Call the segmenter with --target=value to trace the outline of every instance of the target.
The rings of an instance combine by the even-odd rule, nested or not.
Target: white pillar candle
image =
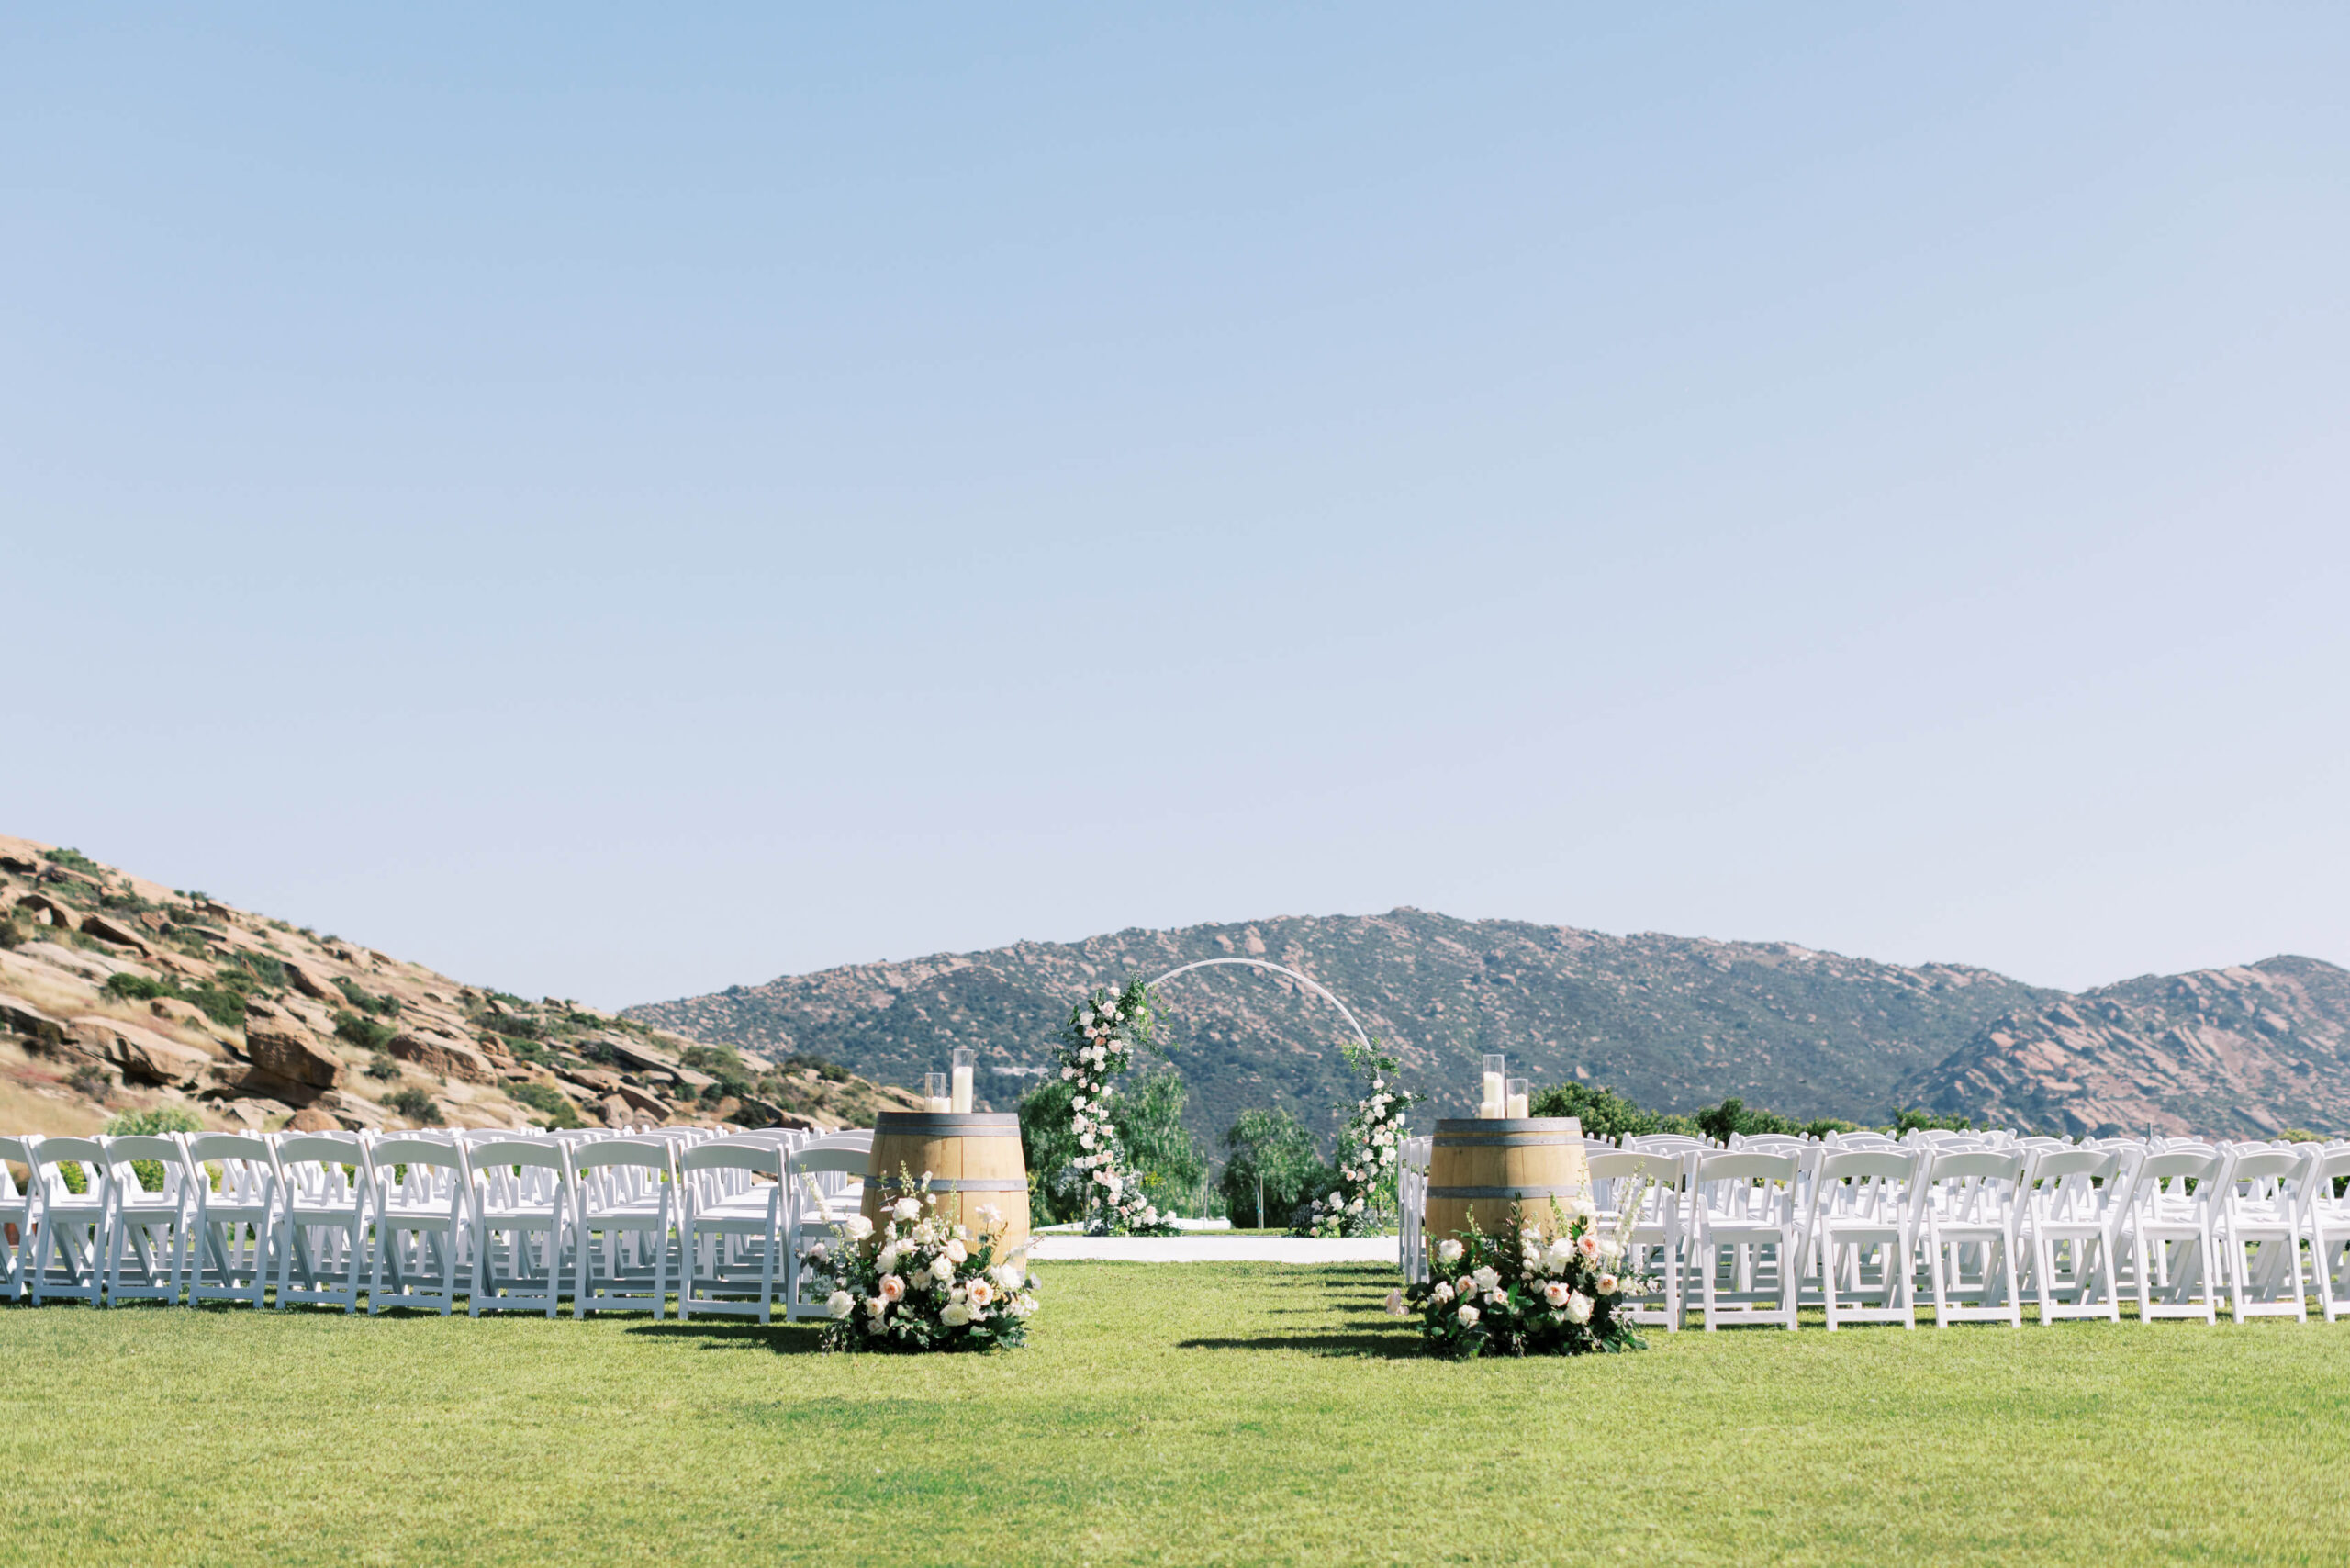
[[[952,1103],[948,1092],[948,1077],[946,1073],[932,1072],[925,1074],[925,1099],[927,1110],[932,1113],[943,1114],[952,1112]]]
[[[1506,1116],[1515,1119],[1528,1118],[1529,1114],[1529,1081],[1523,1079],[1512,1079],[1507,1081],[1506,1097]]]
[[[1489,1119],[1503,1117],[1505,1107],[1505,1057],[1498,1054],[1485,1054],[1483,1058],[1482,1093],[1479,1117]]]
[[[951,1099],[952,1110],[958,1114],[968,1114],[973,1111],[973,1089],[974,1070],[971,1064],[958,1060],[953,1068]]]

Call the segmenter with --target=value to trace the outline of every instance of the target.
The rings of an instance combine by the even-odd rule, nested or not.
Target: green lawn
[[[1406,1326],[1377,1310],[1393,1271],[1369,1267],[1054,1265],[1028,1350],[989,1358],[840,1358],[813,1353],[809,1330],[644,1320],[362,1318],[157,1307],[0,1309],[0,1561],[24,1563],[1366,1562],[2338,1563],[2350,1559],[2350,1325],[2111,1325],[1659,1335],[1639,1356],[1455,1366],[1420,1359]]]

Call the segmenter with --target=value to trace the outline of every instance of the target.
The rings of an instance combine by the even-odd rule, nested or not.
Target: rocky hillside
[[[2350,971],[2317,960],[2285,956],[2246,967],[2132,980],[2003,1015],[1908,1086],[1912,1098],[1935,1108],[2076,1133],[2113,1126],[2258,1137],[2296,1126],[2328,1132],[2350,1128]]]
[[[1051,1036],[1071,999],[1086,989],[1216,956],[1261,955],[1310,975],[1339,995],[1405,1061],[1407,1081],[1432,1092],[1440,1114],[1468,1110],[1481,1052],[1499,1051],[1536,1082],[1605,1081],[1648,1106],[1686,1113],[1730,1095],[1793,1115],[1881,1123],[1911,1103],[2052,1130],[2143,1127],[2247,1136],[2289,1124],[2350,1131],[2350,973],[2311,959],[2278,958],[2247,969],[2131,981],[2075,997],[1959,965],[1905,968],[1780,944],[1747,944],[1454,919],[1406,909],[1374,917],[1300,918],[1153,931],[840,969],[629,1010],[630,1016],[762,1052],[815,1051],[878,1076],[913,1082],[961,1043],[979,1049],[991,1102],[1007,1106],[1046,1067]],[[1194,1128],[1212,1135],[1248,1104],[1284,1104],[1326,1132],[1348,1100],[1336,1047],[1347,1036],[1337,1014],[1301,988],[1266,973],[1228,969],[1183,976],[1162,993],[1168,1038],[1191,1090]]]
[[[1294,918],[1168,931],[1129,931],[1069,945],[1025,943],[993,951],[850,967],[630,1010],[630,1016],[759,1051],[813,1051],[901,1082],[944,1065],[954,1044],[978,1047],[993,1102],[1004,1106],[1045,1067],[1052,1034],[1075,994],[1135,975],[1148,979],[1192,958],[1264,956],[1310,975],[1341,997],[1449,1114],[1469,1108],[1480,1053],[1498,1050],[1538,1083],[1577,1078],[1605,1081],[1647,1103],[1684,1111],[1732,1094],[1797,1115],[1886,1119],[1908,1077],[1941,1061],[1995,1020],[2059,997],[1977,969],[1939,965],[1912,969],[1785,945],[1629,936],[1499,921],[1472,922],[1405,909],[1373,917]],[[1337,1047],[1348,1036],[1337,1013],[1293,983],[1263,972],[1225,968],[1185,975],[1164,991],[1165,1031],[1191,1089],[1195,1126],[1214,1132],[1248,1104],[1283,1103],[1326,1130],[1348,1096]]]
[[[357,944],[233,908],[201,892],[168,889],[53,846],[0,835],[0,1132],[86,1133],[121,1111],[177,1104],[216,1127],[359,1129],[431,1125],[509,1127],[690,1122],[825,1126],[868,1124],[876,1108],[913,1102],[819,1059],[740,1051],[550,997],[538,1002],[457,980]]]

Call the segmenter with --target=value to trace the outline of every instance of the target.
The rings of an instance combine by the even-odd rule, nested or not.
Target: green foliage
[[[401,1010],[401,1004],[397,999],[371,993],[345,977],[336,977],[333,983],[352,1003],[363,1013],[375,1015],[397,1015]]]
[[[67,847],[62,847],[47,851],[47,858],[58,865],[83,871],[94,876],[104,877],[104,868],[77,849]]]
[[[439,1125],[442,1119],[440,1107],[421,1087],[409,1087],[385,1097],[384,1103],[409,1120],[421,1125]]]
[[[197,1007],[214,1023],[227,1029],[241,1026],[247,1012],[242,995],[207,982],[193,986],[120,972],[109,976],[104,990],[120,999],[135,1001],[172,998],[185,1001]]]
[[[2323,1136],[2305,1128],[2296,1127],[2288,1127],[2277,1135],[2279,1141],[2300,1143],[2305,1142],[2324,1142]]]
[[[1331,1183],[1330,1169],[1321,1161],[1312,1133],[1286,1108],[1243,1110],[1221,1138],[1229,1155],[1219,1182],[1226,1216],[1236,1223],[1263,1227],[1286,1225],[1292,1212]]]
[[[570,1100],[550,1085],[534,1082],[525,1082],[509,1086],[508,1092],[511,1098],[539,1113],[543,1119],[542,1125],[551,1129],[561,1130],[579,1127],[586,1125]]]
[[[1572,1082],[1540,1091],[1529,1104],[1529,1114],[1539,1117],[1578,1117],[1585,1137],[1642,1136],[1660,1132],[1659,1116],[1605,1085]]]
[[[799,1053],[794,1053],[784,1059],[783,1067],[789,1070],[812,1070],[822,1081],[833,1082],[846,1082],[855,1076],[848,1070],[822,1057]]]
[[[17,912],[12,908],[0,912],[0,950],[12,949],[21,946],[27,939],[23,928],[18,923]]]
[[[114,1079],[105,1069],[95,1063],[84,1062],[75,1067],[65,1081],[78,1093],[101,1103],[110,1101],[116,1086]]]
[[[398,1062],[387,1054],[375,1054],[363,1072],[366,1077],[381,1081],[390,1082],[398,1081],[402,1075],[402,1070]]]
[[[1915,1130],[1942,1129],[1963,1131],[1973,1130],[1974,1125],[1971,1120],[1962,1115],[1942,1115],[1922,1108],[1914,1107],[1899,1110],[1890,1129],[1897,1136]]]
[[[397,1032],[393,1026],[348,1012],[335,1014],[334,1036],[360,1048],[373,1052],[386,1051]]]
[[[680,1060],[685,1067],[700,1071],[715,1073],[722,1070],[744,1071],[744,1065],[738,1053],[730,1047],[696,1045],[687,1047],[681,1054]]]
[[[745,1099],[756,1093],[756,1087],[744,1070],[738,1068],[719,1070],[711,1074],[717,1081],[702,1090],[700,1098],[705,1104],[713,1106],[724,1098]]]
[[[1143,1072],[1128,1089],[1110,1099],[1108,1119],[1154,1204],[1183,1202],[1199,1190],[1205,1174],[1205,1159],[1184,1122],[1185,1085],[1173,1069]],[[1084,1206],[1073,1166],[1082,1151],[1073,1126],[1073,1087],[1066,1081],[1049,1080],[1023,1097],[1017,1106],[1026,1165],[1031,1175],[1032,1214],[1038,1224],[1064,1223],[1084,1218]]]

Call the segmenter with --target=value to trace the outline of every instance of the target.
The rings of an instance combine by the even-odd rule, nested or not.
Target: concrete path
[[[1245,1261],[1308,1264],[1370,1261],[1394,1266],[1398,1263],[1398,1239],[1393,1237],[1326,1239],[1309,1238],[1203,1235],[1165,1238],[1099,1238],[1065,1234],[1050,1234],[1035,1237],[1029,1257],[1035,1261],[1110,1260],[1160,1262]]]

